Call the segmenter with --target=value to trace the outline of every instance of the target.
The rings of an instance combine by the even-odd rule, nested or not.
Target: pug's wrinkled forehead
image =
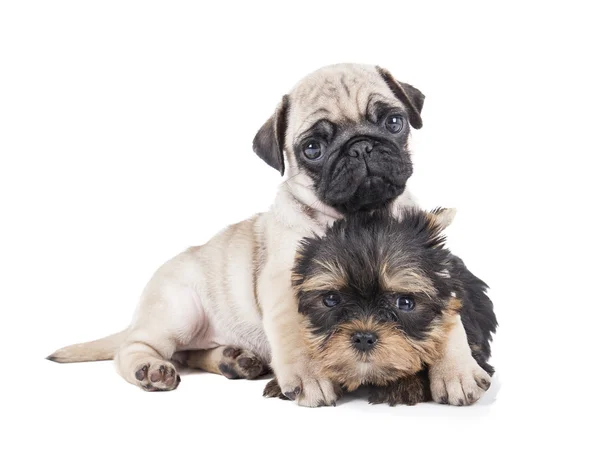
[[[309,75],[298,83],[289,94],[290,110],[287,136],[288,144],[318,122],[325,119],[334,124],[338,124],[350,122],[359,123],[365,120],[373,120],[376,116],[377,110],[393,107],[407,113],[406,107],[394,94],[385,81],[380,71],[374,66],[354,64],[337,64],[320,69]]]

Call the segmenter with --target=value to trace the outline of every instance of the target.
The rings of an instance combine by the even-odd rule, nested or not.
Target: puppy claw
[[[489,381],[484,378],[482,378],[476,377],[475,380],[478,386],[485,391],[486,391],[490,388],[491,384]]]
[[[278,380],[285,396],[294,401],[299,405],[307,407],[330,406],[337,398],[336,389],[331,381],[325,378],[319,378],[312,373],[309,365],[296,365],[292,367],[291,372],[287,372],[287,381],[283,380],[280,373],[278,373]]]
[[[290,391],[284,392],[284,395],[289,399],[293,401],[300,395],[301,391],[302,391],[300,387],[298,386],[292,391]]]

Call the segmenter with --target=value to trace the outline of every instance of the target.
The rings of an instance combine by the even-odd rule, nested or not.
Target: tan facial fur
[[[430,297],[434,296],[436,291],[430,279],[422,274],[418,269],[408,268],[397,269],[389,266],[389,263],[384,262],[381,269],[380,276],[381,285],[383,289],[391,291],[402,292],[408,294],[417,294],[422,293]]]
[[[298,282],[303,279],[301,283],[297,288],[297,291],[315,291],[319,290],[323,291],[328,290],[334,290],[342,288],[347,284],[347,277],[343,269],[336,262],[318,262],[318,266],[320,267],[320,271],[308,277],[302,278],[292,274],[292,283]]]
[[[452,297],[441,316],[432,322],[430,332],[421,340],[410,339],[389,322],[377,322],[370,318],[365,320],[358,320],[339,325],[330,337],[315,335],[307,319],[304,321],[303,336],[311,354],[322,374],[330,378],[351,391],[364,384],[383,385],[399,378],[411,375],[439,359],[443,353],[443,348],[449,332],[454,323],[454,317],[460,309],[460,301]],[[351,337],[354,332],[377,332],[378,340],[373,350],[367,353],[358,352],[352,347]]]

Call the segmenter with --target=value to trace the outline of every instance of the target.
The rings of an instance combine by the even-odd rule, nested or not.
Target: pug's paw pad
[[[237,347],[228,346],[223,349],[222,358],[218,365],[218,368],[222,375],[229,379],[254,379],[264,374],[269,370],[260,358],[251,352]]]
[[[140,387],[147,391],[167,391],[176,389],[181,380],[174,366],[170,362],[153,360],[139,365],[135,368],[135,377]]]

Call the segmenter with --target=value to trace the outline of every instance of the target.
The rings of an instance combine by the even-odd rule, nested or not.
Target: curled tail
[[[59,349],[47,357],[48,360],[54,361],[60,363],[68,363],[92,361],[109,360],[113,359],[118,348],[124,341],[127,335],[128,331],[127,329],[120,332],[93,341],[67,346]]]

